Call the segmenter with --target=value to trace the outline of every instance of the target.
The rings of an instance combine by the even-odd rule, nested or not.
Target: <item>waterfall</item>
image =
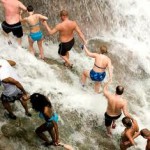
[[[89,41],[89,46],[92,51],[96,51],[101,43],[108,45],[109,56],[112,60],[114,68],[113,82],[109,89],[113,92],[118,84],[122,84],[125,88],[125,92],[124,96],[127,100],[130,112],[138,122],[140,129],[145,128],[149,128],[150,117],[150,88],[150,53],[149,49],[150,27],[149,0],[137,1],[139,0],[125,0],[127,1],[115,0],[111,1],[107,0],[84,0],[80,1],[70,0],[33,0],[26,1],[22,0],[25,5],[31,4],[35,7],[35,11],[48,16],[50,25],[55,26],[59,21],[59,11],[66,8],[69,12],[71,19],[76,20],[85,35]],[[72,71],[63,68],[62,62],[57,53],[58,45],[56,36],[50,36],[50,40],[54,42],[48,41],[44,43],[45,56],[49,58],[49,64],[46,63],[32,56],[27,50],[27,36],[23,37],[23,48],[17,48],[15,41],[13,45],[9,46],[1,33],[0,38],[0,45],[1,43],[0,55],[7,59],[14,59],[17,63],[16,70],[23,80],[24,85],[30,94],[34,92],[41,92],[49,97],[56,111],[59,112],[60,118],[59,124],[60,132],[60,139],[64,142],[71,144],[76,150],[95,150],[112,149],[114,150],[119,149],[118,145],[119,136],[124,129],[119,118],[117,124],[117,128],[113,131],[114,139],[109,141],[105,135],[105,129],[103,121],[103,115],[106,109],[106,98],[101,94],[95,94],[93,91],[93,84],[89,79],[86,85],[86,89],[82,89],[80,82],[81,73],[83,69],[91,69],[93,64],[93,60],[85,56],[84,52],[80,50],[78,44],[79,53],[74,48],[71,52],[71,60],[76,68]],[[20,141],[14,138],[9,140],[11,145],[12,149],[28,149],[32,148],[32,144],[26,140],[25,141]],[[138,144],[137,149],[143,150],[145,148],[146,142],[142,137],[139,137],[135,140]],[[23,111],[17,102],[16,114],[24,119]],[[1,107],[1,126],[6,122],[3,116],[4,107]],[[27,129],[33,129],[32,131],[39,125],[37,121],[34,127],[29,126]],[[40,145],[40,140],[36,139],[35,143],[40,147],[36,148],[43,149]],[[31,108],[32,113],[34,114],[33,119],[29,120],[33,123],[36,116]],[[11,141],[15,141],[19,145],[18,147]],[[0,19],[4,16],[0,13]]]

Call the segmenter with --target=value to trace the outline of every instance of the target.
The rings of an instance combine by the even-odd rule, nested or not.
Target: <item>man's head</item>
[[[123,125],[128,128],[130,128],[132,126],[132,122],[130,118],[128,117],[124,117],[122,120]]]
[[[103,46],[100,46],[100,50],[101,54],[106,54],[107,52],[107,47],[105,45],[101,45]]]
[[[63,21],[65,18],[68,18],[68,11],[64,10],[63,10],[61,11],[60,12],[60,16]]]
[[[140,132],[141,136],[146,139],[148,139],[149,138],[150,140],[150,131],[149,130],[145,128],[146,129],[142,129]]]
[[[117,86],[116,89],[116,94],[118,95],[122,95],[124,91],[124,87],[120,86]]]
[[[33,12],[34,10],[32,5],[29,5],[27,8],[28,13],[29,12]]]

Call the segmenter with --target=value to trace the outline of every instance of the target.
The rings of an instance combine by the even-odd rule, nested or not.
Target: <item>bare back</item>
[[[39,14],[34,14],[30,16],[26,18],[25,18],[30,27],[30,32],[35,33],[33,32],[38,32],[40,29],[40,18]]]
[[[5,21],[9,24],[14,24],[19,22],[20,18],[20,9],[25,10],[26,10],[26,8],[20,1],[16,0],[1,0],[2,3],[4,8],[5,17]]]
[[[65,20],[61,23],[60,23],[55,27],[58,29],[59,33],[59,40],[62,42],[67,42],[73,39],[73,33],[76,27],[76,22],[74,21],[72,21],[68,19],[66,20]]]
[[[117,116],[121,114],[121,111],[125,103],[123,99],[118,95],[114,95],[116,94],[112,95],[108,95],[110,96],[106,99],[108,99],[107,114],[111,116]]]
[[[95,63],[93,63],[97,65],[95,66],[94,64],[93,70],[97,72],[104,72],[106,68],[107,68],[110,61],[110,59],[106,56],[102,54],[96,54],[95,52],[96,57],[95,58]],[[96,67],[97,66],[99,67]]]

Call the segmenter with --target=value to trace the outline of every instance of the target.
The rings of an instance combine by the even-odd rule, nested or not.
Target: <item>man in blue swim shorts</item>
[[[43,23],[47,29],[50,35],[55,34],[57,32],[59,32],[59,39],[60,41],[58,53],[65,62],[65,66],[73,67],[72,66],[72,65],[69,59],[69,52],[73,46],[74,44],[74,31],[76,32],[81,39],[84,44],[86,44],[86,41],[84,36],[79,27],[75,21],[69,20],[69,16],[67,11],[66,10],[62,10],[60,13],[60,17],[62,22],[58,24],[52,29],[48,25],[46,21],[44,22]]]
[[[103,81],[106,75],[105,69],[106,70],[108,67],[109,79],[110,80],[112,80],[112,67],[110,58],[109,58],[105,55],[103,55],[107,53],[107,47],[105,46],[101,46],[100,49],[100,54],[96,53],[93,53],[88,50],[86,46],[84,46],[84,49],[86,53],[89,57],[91,57],[95,59],[95,62],[92,70],[88,71],[90,70],[85,70],[83,71],[81,81],[83,86],[85,85],[86,79],[87,77],[91,78],[92,81],[95,81],[95,86],[94,88],[96,93],[99,93],[99,90],[101,82]]]

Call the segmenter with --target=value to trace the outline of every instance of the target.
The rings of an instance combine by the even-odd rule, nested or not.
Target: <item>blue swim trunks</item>
[[[92,69],[90,72],[90,76],[93,81],[98,81],[99,82],[103,81],[106,75],[106,72],[96,72]]]
[[[43,35],[41,31],[33,33],[29,33],[31,34],[29,35],[32,40],[34,41],[38,41],[42,39]]]

